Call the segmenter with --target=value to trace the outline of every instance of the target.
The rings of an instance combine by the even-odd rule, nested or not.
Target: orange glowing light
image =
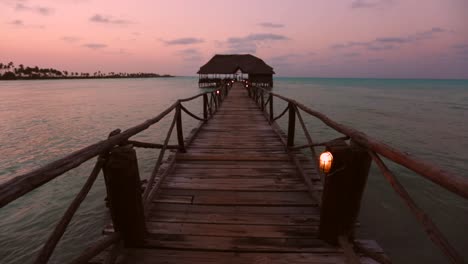
[[[320,163],[319,162],[320,167],[320,170],[325,173],[329,173],[330,172],[333,160],[333,155],[328,151],[321,153],[320,158],[319,157]]]

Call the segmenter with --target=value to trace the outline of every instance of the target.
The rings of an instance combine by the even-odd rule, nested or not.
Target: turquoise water
[[[0,82],[0,182],[43,165],[68,153],[105,138],[111,130],[128,128],[156,115],[179,98],[190,96],[201,92],[194,77],[166,79],[84,80],[28,81]],[[343,124],[349,125],[404,151],[466,177],[468,168],[468,80],[411,80],[276,78],[274,91],[297,100]],[[86,179],[93,165],[91,161],[21,198],[0,210],[0,263],[30,263],[55,224]],[[444,259],[378,171],[372,167],[363,201],[360,219],[360,236],[376,239],[396,263],[418,262],[427,263],[446,263]],[[412,173],[389,163],[411,195],[434,220],[457,249],[468,259],[468,203]],[[100,177],[78,212],[53,257],[54,264],[69,259],[99,236],[103,226],[109,220],[104,203],[104,186]],[[316,141],[324,141],[339,136],[313,118],[304,117]],[[136,138],[144,141],[161,142],[171,120],[167,118]],[[141,174],[144,178],[150,173],[158,153],[153,150],[138,150]],[[197,122],[189,118],[184,118],[186,135]],[[195,112],[201,113],[201,100],[186,105]],[[285,104],[275,101],[275,110],[278,114]],[[304,137],[299,133],[297,141],[304,141]],[[279,123],[285,125],[285,119]]]

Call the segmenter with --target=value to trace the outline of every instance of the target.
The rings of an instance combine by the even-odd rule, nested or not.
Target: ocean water
[[[179,77],[168,79],[78,80],[57,80],[0,82],[0,183],[17,175],[38,167],[106,137],[108,133],[116,128],[128,128],[156,115],[178,99],[200,93],[196,78]],[[403,151],[468,178],[468,80],[419,80],[276,78],[274,91],[297,100],[343,124],[348,125]],[[30,263],[88,176],[94,161],[90,161],[0,209],[0,263]],[[372,166],[361,208],[359,237],[376,239],[395,263],[447,263],[445,259],[427,237],[415,219],[377,169]],[[468,202],[405,169],[388,162],[389,167],[393,170],[410,194],[435,222],[453,245],[468,259]],[[71,258],[99,237],[103,226],[110,220],[104,204],[105,188],[100,177],[75,216],[52,258],[54,264]],[[325,141],[340,136],[315,119],[303,114],[310,132],[316,141]],[[170,122],[168,117],[135,138],[143,141],[162,142]],[[138,150],[140,172],[143,179],[151,172],[158,154],[156,150]],[[184,131],[187,135],[197,122],[189,117],[184,117]],[[201,113],[201,100],[186,105],[196,113]],[[275,113],[279,113],[286,105],[278,100],[275,104]],[[298,126],[297,144],[306,141]],[[286,117],[279,120],[280,125],[285,126]]]

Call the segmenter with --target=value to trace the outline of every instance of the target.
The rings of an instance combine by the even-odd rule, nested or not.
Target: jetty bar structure
[[[220,55],[218,54],[209,60],[205,65],[201,66],[198,72],[199,76],[199,88],[212,87],[219,87],[222,81],[228,79],[228,80],[247,81],[252,85],[260,87],[273,87],[273,75],[275,73],[272,67],[268,65],[261,59],[250,54],[234,55]],[[248,74],[246,79],[243,74]]]
[[[294,100],[262,88],[235,82],[176,102],[155,117],[124,131],[119,129],[112,131],[107,139],[93,144],[40,168],[14,178],[0,185],[0,208],[91,159],[95,159],[95,164],[87,179],[38,253],[35,263],[47,263],[75,213],[102,170],[112,222],[103,229],[103,236],[69,262],[72,263],[321,263],[392,263],[389,258],[375,241],[358,238],[355,234],[356,221],[371,162],[374,162],[437,247],[445,254],[449,263],[464,263],[462,257],[450,244],[431,219],[415,202],[385,163],[384,158],[408,169],[459,196],[468,199],[468,180],[410,156],[350,127],[340,124]],[[160,150],[159,155],[146,184],[142,186],[138,169],[135,148],[150,148]],[[344,136],[321,142],[314,142],[304,122],[304,115],[315,117]],[[131,138],[161,121],[165,117],[173,118],[162,143],[136,141]],[[331,156],[325,162],[333,162],[327,174],[321,173],[316,153],[325,149]],[[182,114],[201,121],[184,139]],[[203,100],[198,115],[186,108],[186,101]],[[301,128],[307,139],[307,144],[298,145],[295,139],[296,128]],[[284,132],[276,122],[280,118],[287,118],[287,128]],[[176,136],[177,144],[169,144],[172,133]],[[279,111],[274,107],[282,104],[286,107]]]

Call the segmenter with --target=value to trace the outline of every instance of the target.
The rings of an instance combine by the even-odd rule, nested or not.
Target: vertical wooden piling
[[[273,99],[273,96],[270,92],[269,97],[269,118],[270,124],[273,122],[274,116]]]
[[[114,148],[111,152],[103,170],[107,185],[109,205],[115,231],[120,232],[126,247],[136,247],[142,245],[146,232],[142,200],[142,194],[136,153],[131,144]]]
[[[203,94],[203,117],[206,121],[208,118],[208,98],[207,94]]]
[[[289,115],[288,128],[288,132],[287,136],[288,136],[287,142],[287,146],[291,148],[294,144],[295,128],[295,120],[296,116],[295,109],[294,105],[291,103],[289,103]]]
[[[182,123],[182,114],[181,107],[180,103],[179,103],[176,108],[176,118],[177,134],[179,150],[180,152],[184,153],[186,152],[184,144],[183,130]]]
[[[354,143],[350,146],[343,140],[337,140],[327,145],[327,150],[331,152],[333,156],[333,164],[330,172],[325,178],[324,188],[322,196],[321,216],[320,220],[319,237],[320,238],[332,244],[337,244],[337,240],[340,235],[353,239],[354,235],[354,226],[358,216],[359,212],[362,195],[365,187],[370,166],[371,159],[367,152]]]
[[[260,99],[261,107],[261,111],[263,112],[265,107],[264,102],[264,93],[262,89],[261,91],[261,101]]]

